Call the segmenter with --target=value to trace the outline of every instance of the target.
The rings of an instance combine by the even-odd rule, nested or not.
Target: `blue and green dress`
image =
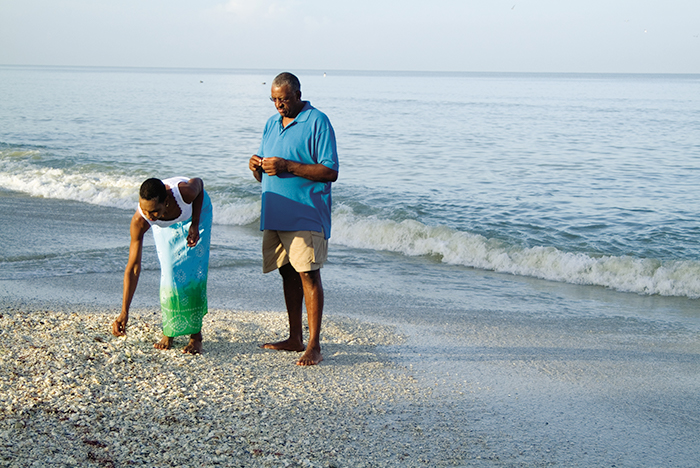
[[[212,220],[212,206],[208,194],[204,190],[199,225],[199,240],[196,246],[191,248],[187,246],[187,237],[192,219],[192,205],[184,203],[177,184],[190,180],[184,177],[173,177],[162,181],[170,189],[181,211],[181,215],[175,220],[164,221],[160,220],[152,221],[148,220],[139,207],[139,212],[151,224],[161,268],[160,300],[161,306],[163,336],[172,337],[197,333],[201,331],[203,318],[207,312],[207,282]]]

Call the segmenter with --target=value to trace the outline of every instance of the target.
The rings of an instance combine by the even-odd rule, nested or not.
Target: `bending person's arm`
[[[151,226],[137,211],[132,218],[130,228],[131,239],[129,253],[129,257],[124,275],[122,311],[112,325],[112,333],[116,336],[124,336],[126,333],[126,328],[129,316],[129,310],[138,282],[141,270],[141,265],[143,242],[144,235]]]
[[[178,186],[184,202],[187,204],[192,204],[192,219],[187,238],[187,245],[190,247],[195,247],[199,239],[199,224],[204,195],[203,182],[201,178],[193,178],[188,181],[180,183]]]

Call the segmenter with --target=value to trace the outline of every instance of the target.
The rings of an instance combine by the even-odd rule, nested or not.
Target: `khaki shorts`
[[[262,251],[263,257],[263,273],[268,273],[289,263],[298,272],[306,272],[320,269],[327,258],[328,248],[328,241],[324,237],[323,233],[311,231],[284,231],[264,230],[263,235]]]

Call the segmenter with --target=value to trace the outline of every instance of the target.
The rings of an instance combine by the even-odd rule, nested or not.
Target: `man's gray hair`
[[[288,72],[284,72],[277,75],[272,82],[272,86],[277,87],[281,87],[287,85],[293,93],[301,92],[301,87],[300,82],[297,77],[293,74]]]

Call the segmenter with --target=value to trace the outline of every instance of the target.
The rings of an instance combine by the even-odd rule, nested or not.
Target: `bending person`
[[[184,353],[197,354],[202,352],[202,320],[207,311],[207,295],[206,291],[212,219],[212,206],[208,194],[204,191],[202,179],[197,178],[175,177],[163,180],[152,178],[145,181],[140,187],[138,208],[132,218],[130,228],[131,237],[129,257],[124,276],[122,311],[112,325],[112,334],[124,337],[129,316],[129,310],[140,276],[144,234],[152,227],[161,269],[160,297],[162,318],[163,338],[153,346],[158,349],[171,349],[173,337],[190,334],[190,340],[183,350]]]

